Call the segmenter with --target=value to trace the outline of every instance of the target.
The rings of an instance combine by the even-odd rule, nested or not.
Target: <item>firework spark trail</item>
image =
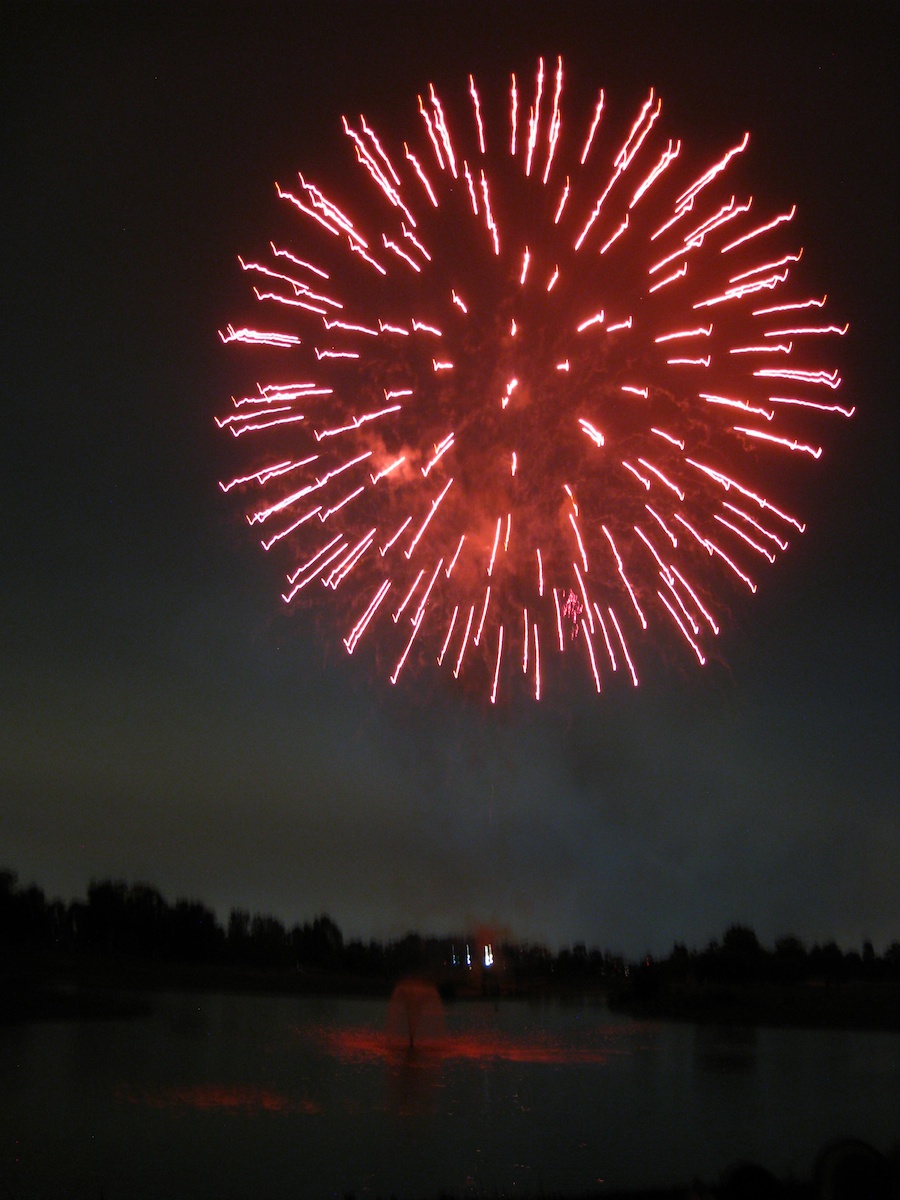
[[[614,111],[602,88],[592,109],[567,115],[564,65],[561,58],[488,89],[470,75],[455,93],[423,88],[404,138],[376,129],[365,117],[340,119],[341,138],[361,174],[347,199],[303,175],[276,192],[295,222],[292,236],[253,259],[238,259],[265,314],[259,324],[228,325],[219,337],[247,362],[246,390],[218,422],[246,451],[240,468],[221,489],[243,493],[248,522],[266,526],[264,548],[280,554],[286,574],[285,604],[299,603],[323,584],[352,655],[362,643],[388,662],[391,682],[428,658],[493,702],[521,688],[539,700],[563,655],[586,665],[597,692],[606,669],[638,686],[635,659],[670,646],[703,664],[737,587],[756,591],[755,571],[788,549],[788,533],[806,529],[773,492],[787,462],[820,458],[828,418],[853,415],[855,407],[828,402],[842,380],[827,355],[849,326],[828,321],[825,297],[808,298],[794,279],[804,254],[796,239],[796,205],[774,213],[741,192],[749,134],[706,159],[661,131],[662,102],[653,88],[632,114]],[[266,378],[251,392],[255,361]]]

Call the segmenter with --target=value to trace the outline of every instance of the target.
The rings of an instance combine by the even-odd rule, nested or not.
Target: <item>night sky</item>
[[[506,4],[6,4],[0,56],[4,294],[0,324],[2,588],[0,592],[0,862],[63,899],[83,895],[91,877],[150,881],[168,897],[199,897],[225,921],[232,905],[300,921],[327,910],[348,937],[453,931],[474,923],[556,947],[578,940],[634,955],[704,944],[733,922],[750,923],[767,944],[783,934],[881,949],[900,936],[900,809],[898,805],[896,131],[893,52],[880,7],[824,4]],[[834,420],[822,462],[798,465],[808,528],[721,635],[722,663],[700,670],[686,654],[648,673],[640,688],[594,697],[580,671],[552,703],[500,709],[414,679],[394,688],[346,654],[326,614],[284,615],[270,565],[219,488],[226,448],[213,422],[233,394],[233,363],[216,332],[249,312],[237,255],[263,244],[276,209],[273,182],[307,166],[323,180],[344,148],[339,116],[363,111],[384,126],[413,127],[417,91],[516,70],[530,78],[538,57],[560,54],[580,77],[632,111],[653,84],[663,96],[667,133],[718,149],[753,131],[753,173],[797,205],[811,275],[852,331],[836,348],[853,421]]]

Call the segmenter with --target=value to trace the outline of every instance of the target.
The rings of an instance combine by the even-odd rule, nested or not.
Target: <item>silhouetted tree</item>
[[[100,881],[92,880],[88,889],[88,903],[84,926],[84,934],[89,945],[110,954],[122,952],[126,924],[125,905],[128,885],[121,881]]]
[[[9,870],[0,872],[0,941],[8,946],[42,948],[52,946],[51,925],[47,904],[43,891],[34,884],[25,889],[16,890],[17,875]]]
[[[236,962],[247,961],[250,944],[250,912],[243,909],[232,909],[229,916],[226,939],[229,958]]]
[[[862,973],[864,978],[869,979],[875,979],[880,976],[879,965],[876,958],[873,945],[870,940],[865,940],[863,944],[862,957]]]
[[[816,945],[812,947],[809,956],[809,965],[811,975],[822,979],[827,982],[840,982],[844,976],[844,965],[843,954],[834,941],[831,941],[822,946]]]
[[[808,977],[809,966],[807,953],[801,941],[794,936],[789,935],[778,939],[775,944],[773,967],[775,977],[779,982],[795,984]]]
[[[137,883],[130,888],[125,898],[125,913],[127,925],[127,950],[131,953],[154,958],[164,956],[169,950],[171,911],[167,903],[156,889],[145,883]]]
[[[214,913],[197,900],[178,900],[169,918],[170,935],[168,939],[169,955],[179,961],[205,962],[213,958],[224,942],[224,935],[217,925]]]
[[[257,914],[251,917],[249,931],[249,952],[251,960],[255,966],[276,969],[282,969],[290,966],[292,957],[291,946],[285,926],[276,918],[270,914],[261,915]]]

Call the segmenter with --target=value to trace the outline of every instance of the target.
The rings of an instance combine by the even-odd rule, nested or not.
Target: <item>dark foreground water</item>
[[[222,995],[158,997],[152,1016],[132,1020],[34,1024],[0,1029],[0,1194],[22,1200],[43,1197],[100,1200],[211,1200],[363,1196],[436,1197],[439,1193],[528,1195],[686,1184],[696,1177],[712,1182],[738,1159],[752,1159],[783,1176],[808,1177],[817,1153],[832,1136],[858,1136],[885,1152],[900,1138],[900,1033],[729,1029],[631,1020],[594,1004],[459,1003],[446,1007],[444,1033],[411,1052],[385,1035],[387,1007],[384,1001]]]

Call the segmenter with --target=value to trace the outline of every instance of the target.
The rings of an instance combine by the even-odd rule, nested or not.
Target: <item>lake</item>
[[[696,1177],[714,1183],[727,1166],[747,1158],[783,1176],[809,1177],[818,1150],[831,1138],[857,1136],[886,1152],[900,1139],[900,1033],[743,1029],[633,1020],[598,1003],[457,1002],[444,1007],[443,1029],[423,1030],[415,1051],[387,1036],[387,1002],[371,999],[166,994],[153,997],[153,1013],[136,1019],[34,1023],[0,1028],[0,1193],[21,1200],[63,1196],[73,1200],[210,1200],[329,1197],[547,1194],[686,1184]]]

